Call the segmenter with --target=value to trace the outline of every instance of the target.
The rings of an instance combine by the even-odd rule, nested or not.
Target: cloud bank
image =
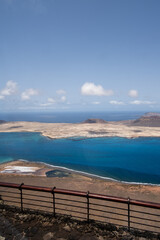
[[[29,89],[28,89],[23,92],[22,91],[21,98],[23,100],[30,100],[31,96],[34,96],[39,94],[38,90],[31,88]]]
[[[0,99],[4,99],[7,95],[8,96],[15,94],[17,90],[17,83],[11,80],[7,82],[5,88],[3,88],[0,92]]]
[[[109,103],[113,105],[125,105],[125,103],[121,101],[113,100],[112,99]]]
[[[155,102],[151,101],[145,101],[137,100],[133,100],[135,101],[131,101],[130,104],[138,105],[147,104],[145,105],[155,104]]]

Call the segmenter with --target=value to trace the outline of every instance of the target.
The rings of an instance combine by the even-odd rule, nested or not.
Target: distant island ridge
[[[133,125],[137,126],[141,126],[156,127],[160,127],[160,113],[154,113],[151,112],[147,113],[141,117],[133,121],[132,122]]]
[[[128,125],[145,126],[156,127],[160,127],[160,113],[156,112],[148,112],[139,117],[131,120],[123,119],[125,120],[105,120],[102,118],[88,118],[85,120],[81,122],[75,122],[78,123],[100,123],[117,122],[123,122],[123,123]],[[0,124],[3,124],[9,122],[14,122],[14,120],[10,120],[8,121],[4,120],[0,120]],[[23,121],[22,120],[19,120],[19,121]],[[65,119],[64,122],[62,123],[65,123]],[[27,120],[23,120],[24,121],[26,121]],[[31,122],[33,121],[28,121]],[[38,122],[40,121],[35,121]],[[35,122],[34,120],[33,122]],[[48,123],[47,121],[46,123]],[[58,121],[57,123],[59,123]]]
[[[108,122],[102,119],[98,119],[96,118],[94,119],[88,119],[82,122],[83,123],[106,123]]]
[[[160,127],[160,113],[156,113],[150,112],[145,114],[139,118],[135,120],[128,120],[122,121],[125,123],[129,125],[137,126],[141,126],[156,127]],[[88,119],[82,122],[83,123],[107,123],[108,121],[101,119],[96,118],[94,119]],[[118,122],[117,120],[116,122]]]
[[[40,132],[44,136],[54,139],[62,138],[83,137],[87,138],[98,137],[124,137],[128,138],[147,137],[160,137],[160,113],[150,113],[143,114],[140,118],[132,120],[112,121],[106,121],[102,119],[96,118],[91,118],[79,123],[46,123],[42,122],[20,121],[10,121],[6,122],[1,120],[0,128],[0,132]]]
[[[6,121],[2,120],[0,120],[0,124],[6,123]]]

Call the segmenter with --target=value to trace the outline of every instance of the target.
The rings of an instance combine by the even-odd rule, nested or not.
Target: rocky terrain
[[[108,122],[102,119],[96,119],[92,118],[94,119],[88,119],[82,122],[83,123],[106,123]]]
[[[144,137],[160,137],[160,114],[154,113],[149,113],[136,120],[117,121],[111,122],[100,119],[89,119],[82,123],[52,123],[30,122],[7,122],[4,124],[0,124],[0,132],[37,132],[42,134],[42,135],[52,139],[67,138],[82,137],[86,138],[101,137],[116,137],[114,136],[121,137],[131,138]]]
[[[147,232],[143,232],[136,230],[127,231],[127,229],[109,224],[99,224],[94,222],[90,223],[77,221],[65,216],[58,216],[55,218],[51,215],[41,214],[43,213],[24,211],[22,214],[19,209],[11,208],[7,207],[3,208],[1,205],[0,212],[0,239],[3,240],[104,240],[111,239],[115,240],[119,239],[124,240],[143,240],[148,239],[153,240],[160,239],[160,235],[156,235],[152,233]]]
[[[135,126],[139,126],[154,127],[160,127],[160,113],[147,113],[141,117],[140,118],[135,120],[131,122],[131,125]]]
[[[127,125],[126,123],[122,122],[118,122],[96,123],[92,124],[88,123],[81,123],[77,124],[73,123],[49,123],[29,122],[8,122],[4,124],[0,124],[0,132],[36,132],[40,133],[44,136],[53,139],[67,138],[80,137],[90,138],[95,137],[116,137],[114,136],[121,137],[131,138],[142,137],[160,137],[160,127],[137,126],[133,124]]]
[[[0,120],[0,124],[3,124],[7,122],[3,120]]]

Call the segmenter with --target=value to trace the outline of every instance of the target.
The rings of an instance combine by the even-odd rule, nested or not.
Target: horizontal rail
[[[103,218],[105,218],[114,220],[118,221],[117,220],[117,218],[105,216],[94,214],[89,214],[92,216]],[[126,220],[122,219],[118,219],[119,221],[123,221],[126,222]]]
[[[62,201],[66,200],[65,201],[73,202],[73,200],[73,199],[60,198],[56,197],[57,200],[64,200]],[[86,202],[82,201],[80,201],[74,200],[74,202],[84,204],[86,204]],[[91,204],[91,203],[90,202],[90,204]]]
[[[34,206],[39,207],[52,208],[51,206],[40,205],[32,203],[24,202],[25,205],[30,205]]]
[[[57,205],[61,205],[71,207],[77,208],[77,207],[82,209],[86,209],[86,207],[79,206],[66,204],[67,203],[59,203],[58,201]]]
[[[72,212],[80,214],[82,214],[86,215],[86,213],[73,210],[72,211]],[[70,210],[62,208],[56,208],[56,209],[65,211],[70,212]]]
[[[90,203],[90,205],[92,205],[102,207],[115,208],[115,206],[113,207],[114,206],[100,204]],[[116,206],[116,209],[127,211],[126,210],[125,208],[121,208]]]
[[[90,193],[89,192],[88,197],[94,199],[98,199],[102,200],[115,202],[120,203],[128,203],[128,199],[127,198],[117,197],[107,195],[103,195]],[[86,192],[77,191],[54,188],[54,193],[69,195],[71,196],[86,197]],[[144,201],[132,200],[131,198],[130,203],[130,204],[138,206],[147,207],[151,208],[160,209],[160,204],[158,203],[148,202]],[[36,186],[27,185],[23,185],[22,184],[21,189],[35,191],[47,192],[51,193],[53,192],[53,188],[42,187]],[[19,184],[9,183],[0,182],[0,187],[4,187],[15,188],[19,189],[20,185]]]
[[[124,222],[123,226],[127,225],[128,229],[135,228],[133,224],[153,228],[153,231],[156,232],[154,229],[160,229],[160,226],[152,225],[153,222],[158,225],[160,225],[159,212],[151,209],[155,209],[160,211],[160,204],[151,202],[135,200],[134,199],[98,194],[87,192],[77,191],[65,189],[46,187],[28,185],[2,182],[0,182],[0,196],[1,204],[8,203],[13,203],[20,204],[21,212],[24,209],[33,209],[32,206],[35,206],[34,211],[38,208],[42,208],[47,209],[53,210],[47,212],[53,213],[54,218],[58,214],[66,215],[65,212],[68,212],[70,216],[78,218],[82,218],[79,215],[75,216],[74,213],[81,215],[85,215],[83,219],[85,219],[89,222],[91,220],[100,221],[96,218],[102,219],[106,219],[101,222],[106,223],[107,219],[113,223],[111,224],[122,225],[118,222]],[[7,188],[16,189],[20,192],[9,191],[5,191],[1,190],[3,188]],[[148,222],[142,223],[143,220]],[[134,205],[134,209],[130,208]],[[13,201],[17,199],[17,202]],[[81,211],[85,209],[85,212]],[[137,219],[137,222],[133,221]],[[16,195],[19,194],[19,197]],[[140,229],[139,227],[136,229]],[[101,215],[99,214],[104,213]]]
[[[11,196],[7,195],[3,195],[3,197],[8,198],[10,198]],[[12,196],[12,197],[12,198],[19,199],[19,197]]]
[[[141,223],[141,225],[149,227],[156,228],[160,229],[160,227],[154,225],[144,224],[146,223]],[[131,223],[138,224],[140,223],[137,222],[131,221]]]
[[[23,200],[27,200],[28,201],[32,200],[34,202],[35,201],[39,202],[40,201],[43,203],[51,203],[52,205],[52,202],[43,200],[36,199],[24,198],[23,199]]]
[[[19,192],[15,192],[9,191],[9,192],[5,190],[4,191],[0,189],[0,192],[4,192],[12,194],[13,193],[14,194],[18,194],[19,196]]]
[[[145,218],[134,216],[132,216],[132,218],[141,219],[142,220],[155,222],[160,223],[160,221],[158,220],[153,219]]]
[[[97,209],[90,208],[90,210],[96,211],[100,212],[113,214],[127,217],[127,214],[125,214],[114,212],[108,211]],[[116,207],[115,208],[116,210]]]
[[[12,202],[18,204],[19,202],[14,201],[10,200],[5,200],[5,202]]]
[[[38,195],[28,194],[25,192],[22,194],[25,196],[35,197],[42,198],[47,197],[45,196],[47,195]],[[47,196],[49,198],[52,198],[48,196]],[[41,200],[40,198],[39,200]]]
[[[136,213],[145,214],[147,215],[160,217],[160,214],[151,213],[140,211],[132,210],[131,209],[132,213]],[[134,216],[133,214],[132,217]]]

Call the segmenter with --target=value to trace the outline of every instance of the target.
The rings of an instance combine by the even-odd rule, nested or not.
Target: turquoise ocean
[[[105,178],[109,178],[120,181],[139,183],[160,184],[160,138],[142,138],[130,139],[117,137],[97,138],[86,139],[79,137],[68,139],[63,139],[53,140],[43,136],[39,133],[27,133],[29,132],[17,133],[0,133],[0,162],[5,162],[20,159],[37,162],[43,162],[51,165],[58,166],[94,175]]]

